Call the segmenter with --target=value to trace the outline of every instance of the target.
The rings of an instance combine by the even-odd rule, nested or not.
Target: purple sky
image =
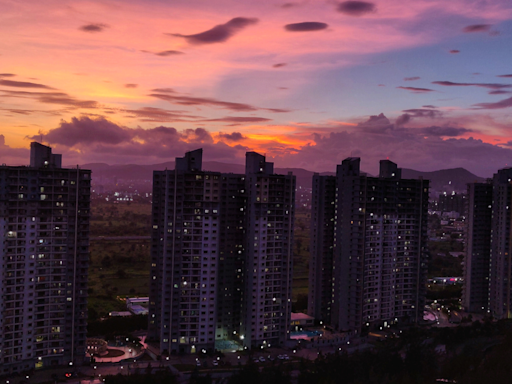
[[[334,171],[335,165],[348,156],[361,156],[363,169],[375,173],[380,159],[388,157],[402,167],[428,171],[442,168],[463,167],[483,177],[512,163],[512,1],[503,0],[315,1],[270,1],[210,0],[40,1],[28,0],[21,2],[0,0],[0,87],[0,153],[2,164],[27,164],[29,141],[39,139],[64,155],[64,164],[96,162],[149,164],[167,161],[202,146],[205,160],[243,163],[246,150],[263,152],[280,167],[300,167],[316,171]]]

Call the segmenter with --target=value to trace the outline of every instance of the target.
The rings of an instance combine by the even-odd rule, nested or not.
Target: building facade
[[[91,172],[87,170],[62,168],[60,155],[52,154],[51,148],[37,143],[31,143],[30,166],[0,166],[0,231],[3,241],[0,249],[0,375],[8,375],[30,369],[61,365],[80,365],[85,357],[87,316],[87,285],[89,254],[89,233]]]
[[[318,317],[318,313],[331,314],[321,318],[339,330],[358,330],[378,326],[384,326],[400,322],[418,322],[422,317],[426,290],[427,246],[427,223],[429,182],[425,180],[410,180],[401,178],[401,170],[389,160],[381,160],[379,177],[372,177],[360,172],[360,158],[347,158],[338,166],[334,189],[331,177],[315,176],[313,190],[313,202],[320,202],[312,212],[312,264],[310,277],[311,285],[316,288],[310,292],[310,315]],[[323,185],[319,182],[315,191],[315,179],[324,179]],[[324,282],[332,272],[330,284]],[[334,210],[327,208],[334,201]],[[319,232],[329,232],[322,237]],[[320,311],[313,311],[315,304]],[[329,291],[332,297],[328,301]]]
[[[161,353],[193,353],[204,350],[222,349],[222,342],[234,341],[248,347],[282,343],[287,339],[291,307],[291,280],[295,178],[291,175],[273,175],[273,164],[265,161],[265,157],[253,152],[247,153],[246,174],[228,174],[202,171],[202,149],[186,153],[185,158],[177,158],[175,170],[154,171],[153,204],[152,261],[149,310],[149,339],[159,344]]]
[[[511,242],[512,218],[511,214],[512,204],[512,168],[500,169],[487,183],[469,184],[468,189],[469,200],[467,228],[468,237],[466,250],[465,267],[465,278],[463,294],[463,303],[466,311],[476,313],[487,313],[493,317],[499,319],[511,318],[512,296],[512,246]]]
[[[464,266],[464,283],[462,295],[462,303],[466,312],[477,313],[487,313],[489,309],[489,282],[490,264],[492,211],[493,191],[493,183],[490,181],[486,183],[474,183],[468,184],[467,202],[466,239],[466,252]]]
[[[310,236],[309,290],[308,295],[308,314],[319,321],[330,323],[333,297],[333,276],[335,221],[336,201],[336,176],[321,176],[315,173],[312,182],[312,196]]]

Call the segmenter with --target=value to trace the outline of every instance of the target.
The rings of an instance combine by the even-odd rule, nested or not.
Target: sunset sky
[[[64,155],[64,165],[83,164],[90,162],[152,164],[171,160],[188,150],[203,147],[205,160],[242,163],[246,151],[259,151],[279,167],[300,167],[315,171],[333,171],[344,157],[361,156],[363,170],[376,173],[379,159],[389,158],[402,167],[427,171],[460,166],[486,178],[498,169],[512,165],[512,2],[508,0],[378,0],[374,2],[314,0],[307,1],[183,0],[66,1],[62,0],[0,0],[0,162],[10,164],[27,164],[30,140],[42,141]]]

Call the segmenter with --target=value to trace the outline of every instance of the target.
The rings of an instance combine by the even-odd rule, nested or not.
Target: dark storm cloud
[[[165,50],[167,51],[163,51],[155,53],[155,55],[164,57],[171,56],[180,55],[184,54],[183,52],[174,50]]]
[[[435,109],[408,109],[403,111],[404,112],[408,114],[412,117],[429,118],[434,118],[442,116],[442,112]],[[433,106],[422,106],[425,108],[436,108]]]
[[[383,113],[371,116],[365,121],[358,124],[356,129],[372,134],[383,134],[388,135],[394,132],[393,135],[402,133],[407,135],[414,134],[414,135],[418,134],[430,136],[451,136],[449,137],[459,136],[472,130],[459,127],[445,127],[433,126],[421,128],[408,128],[402,127],[414,118],[421,117],[426,117],[433,118],[437,116],[436,111],[426,110],[410,109],[396,119],[394,125]]]
[[[410,91],[414,93],[423,93],[432,92],[435,90],[425,88],[409,87],[399,86],[398,89],[401,89]]]
[[[411,120],[411,115],[410,115],[406,113],[404,114],[403,114],[396,119],[395,123],[397,126],[401,126],[407,123]]]
[[[498,75],[495,77],[506,78],[512,78],[512,74],[506,74],[502,75]]]
[[[453,49],[448,52],[452,54],[457,54],[461,52],[459,51],[461,50]]]
[[[378,161],[388,157],[403,167],[427,171],[450,168],[463,167],[480,175],[489,176],[496,171],[496,164],[509,164],[512,157],[512,150],[495,145],[482,142],[471,137],[463,138],[459,135],[466,135],[471,132],[466,128],[455,125],[408,128],[391,124],[385,116],[379,115],[365,121],[353,129],[342,127],[337,130],[324,134],[312,134],[313,143],[301,147],[293,154],[274,155],[274,162],[280,166],[292,166],[321,171],[334,170],[336,165],[349,156],[360,156],[362,161],[362,167],[369,172],[378,172]],[[368,128],[373,125],[373,130]]]
[[[206,98],[185,96],[160,93],[152,93],[150,96],[164,100],[174,104],[190,106],[207,106],[218,107],[235,111],[242,111],[242,112],[263,110],[273,112],[283,113],[284,112],[289,112],[289,110],[268,108],[259,108],[247,104],[230,102],[222,101],[211,98]],[[172,93],[172,91],[168,93]]]
[[[104,29],[108,27],[108,25],[101,23],[92,23],[90,24],[89,24],[79,27],[79,30],[86,32],[100,32],[104,30]]]
[[[446,137],[457,137],[469,132],[473,132],[473,130],[464,128],[452,127],[445,127],[433,126],[431,127],[426,127],[419,130],[420,132],[427,136]]]
[[[59,127],[51,130],[47,134],[43,134],[44,140],[52,144],[59,144],[69,147],[73,147],[79,144],[86,145],[96,143],[119,144],[131,138],[132,133],[101,117],[96,119],[92,119],[86,116],[83,116],[79,118],[73,117],[70,122],[61,121]],[[40,136],[36,135],[29,138],[35,140]]]
[[[220,137],[225,139],[229,141],[236,142],[245,139],[245,137],[239,132],[233,132],[229,134],[220,132],[218,135]]]
[[[421,78],[417,76],[413,76],[415,77],[406,77],[402,80],[407,81],[413,81],[418,80]]]
[[[490,30],[491,26],[490,24],[478,24],[474,25],[470,25],[465,27],[462,31],[466,33],[482,32],[486,32]]]
[[[190,44],[194,44],[198,45],[203,44],[208,44],[224,42],[243,29],[258,22],[257,18],[236,17],[224,24],[217,25],[209,30],[196,34],[191,35],[175,34],[166,34],[173,36],[181,37],[187,40]]]
[[[138,86],[138,84],[129,83],[124,85],[126,89],[127,88],[137,88]]]
[[[287,63],[278,63],[276,64],[275,64],[271,67],[275,68],[278,68],[283,67],[287,65]]]
[[[29,88],[46,89],[53,90],[54,88],[41,84],[29,82],[24,82],[9,80],[4,80],[0,79],[0,85],[3,86],[21,88]]]
[[[327,28],[328,24],[320,22],[302,22],[300,23],[288,24],[284,27],[287,31],[294,32],[306,32],[323,30]]]
[[[474,105],[475,107],[479,107],[476,109],[500,109],[505,108],[512,107],[512,97],[510,97],[510,98],[502,100],[498,102],[492,103],[479,103]]]
[[[182,156],[185,152],[202,147],[210,158],[222,161],[232,161],[237,158],[243,159],[243,151],[247,150],[241,146],[238,148],[227,146],[226,141],[235,142],[240,139],[237,134],[223,138],[216,142],[208,131],[203,128],[187,129],[179,131],[172,127],[160,126],[148,129],[123,127],[107,120],[103,117],[91,118],[86,116],[72,118],[69,122],[62,120],[58,127],[43,135],[43,140],[47,141],[68,159],[79,156],[85,161],[95,161],[99,158],[106,162],[121,163],[130,163],[138,160],[149,161],[155,161],[161,159],[171,159],[176,156]],[[39,139],[39,135],[31,137]],[[2,150],[0,144],[0,156]]]
[[[496,89],[508,88],[512,87],[512,84],[508,84],[488,83],[457,83],[449,81],[435,81],[431,83],[434,84],[444,86],[474,86],[498,90]]]
[[[362,16],[368,13],[375,12],[376,10],[375,4],[369,2],[357,1],[346,1],[338,4],[337,9],[339,12],[352,16]]]
[[[357,129],[368,133],[377,134],[383,134],[390,130],[394,130],[394,125],[390,121],[382,112],[378,115],[373,115],[369,117],[366,121],[357,124]]]

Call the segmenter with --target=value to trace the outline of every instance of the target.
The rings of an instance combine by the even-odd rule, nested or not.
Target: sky
[[[296,167],[316,171],[332,171],[345,157],[360,156],[363,170],[376,174],[379,160],[388,158],[402,167],[425,171],[461,167],[486,178],[501,168],[512,166],[512,2],[508,0],[391,0],[359,1],[306,0],[293,1],[199,0],[87,0],[0,0],[0,162],[11,165],[28,164],[30,141],[38,141],[53,147],[54,153],[62,153],[64,165],[95,163],[122,164],[152,164],[170,161],[190,150],[204,148],[203,160],[243,163],[246,151],[259,151],[278,167]]]

